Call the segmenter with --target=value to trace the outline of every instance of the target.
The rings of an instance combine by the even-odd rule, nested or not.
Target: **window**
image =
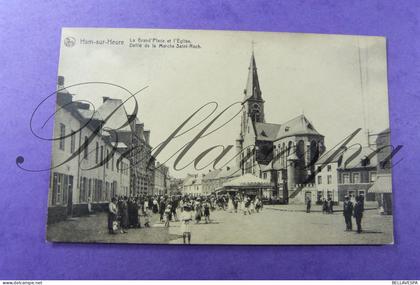
[[[376,180],[377,175],[376,171],[371,171],[373,172],[370,172],[369,178],[370,176],[369,181],[371,182],[375,182]]]
[[[327,165],[327,171],[330,172],[331,170],[331,165]]]
[[[333,176],[329,175],[327,177],[327,184],[332,184],[332,177]]]
[[[360,173],[356,172],[358,173],[353,173],[353,183],[360,183]]]
[[[107,201],[108,201],[110,188],[109,182],[106,182],[105,185],[105,191],[104,200]]]
[[[112,156],[111,167],[112,171],[114,171],[114,153]]]
[[[88,159],[88,138],[89,137],[85,136],[84,143],[84,159]]]
[[[108,158],[109,154],[109,150],[106,150],[106,157],[107,155],[106,160],[106,167],[108,170],[109,166],[109,162]]]
[[[65,149],[65,125],[61,123],[60,124],[60,136],[59,145],[59,149],[64,151]]]
[[[266,179],[267,179],[267,173],[265,171],[263,174],[263,178]]]
[[[95,161],[96,165],[98,163],[99,155],[99,144],[100,143],[96,142],[95,157]]]
[[[72,129],[71,134],[71,140],[70,151],[72,154],[75,150],[75,145],[76,135]]]
[[[87,202],[88,187],[91,186],[87,183],[89,183],[89,180],[85,177],[81,177],[80,186],[80,194],[79,201],[82,202]]]
[[[58,205],[65,205],[67,204],[68,194],[68,189],[72,189],[73,177],[74,176],[70,176],[63,174],[59,173],[55,173],[53,174],[52,195],[52,199],[51,203],[53,206]]]
[[[343,180],[343,184],[349,184],[350,182],[350,177],[348,173],[343,173],[343,174],[342,178],[343,176],[342,182]]]
[[[103,157],[104,153],[103,150],[103,146],[101,146],[100,149],[100,160],[101,164],[103,161]]]
[[[322,177],[320,174],[317,178],[318,184],[322,184]]]

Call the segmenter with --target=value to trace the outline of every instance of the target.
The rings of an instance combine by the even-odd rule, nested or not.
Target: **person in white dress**
[[[183,242],[185,245],[187,240],[189,245],[191,242],[191,225],[193,218],[192,212],[190,206],[185,204],[183,212],[181,214],[181,223],[180,230],[183,236]]]
[[[228,212],[231,213],[233,212],[234,208],[233,201],[231,196],[229,196],[228,199]]]

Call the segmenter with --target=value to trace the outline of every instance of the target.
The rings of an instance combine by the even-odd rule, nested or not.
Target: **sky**
[[[58,74],[64,76],[66,86],[84,82],[107,82],[122,86],[133,92],[148,87],[135,96],[139,104],[138,118],[151,132],[150,144],[155,148],[197,110],[207,103],[180,131],[191,130],[172,140],[158,156],[157,160],[169,166],[171,176],[182,177],[188,173],[207,172],[209,168],[203,168],[215,159],[223,147],[234,145],[219,165],[226,163],[235,156],[235,141],[239,134],[240,115],[236,116],[242,107],[237,103],[243,99],[251,54],[254,50],[264,105],[266,122],[280,124],[304,113],[318,131],[325,136],[325,144],[328,150],[357,128],[364,128],[353,141],[367,145],[367,132],[376,133],[389,127],[386,64],[386,40],[382,37],[255,32],[183,30],[121,29],[97,29],[67,28],[62,31],[62,41]],[[103,96],[126,99],[129,95],[119,88],[97,84],[69,88],[75,100],[89,100],[98,109]],[[160,48],[130,47],[130,41],[137,44],[149,39],[174,44],[177,39],[190,41],[201,48]],[[190,141],[214,118],[231,104],[235,104],[220,116],[203,134],[216,131],[197,141],[180,161],[174,170],[174,162],[181,148]],[[197,171],[191,163],[202,152],[217,145],[196,166],[203,170]],[[64,46],[64,40],[70,37],[75,40],[75,45],[70,47]],[[134,101],[130,99],[125,105],[127,112],[132,113]],[[82,44],[91,41],[103,40],[105,44]],[[108,40],[123,41],[123,44],[109,44]]]

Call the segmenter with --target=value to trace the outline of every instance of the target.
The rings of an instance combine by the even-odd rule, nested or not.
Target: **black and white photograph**
[[[80,28],[63,28],[56,90],[46,99],[55,102],[55,111],[46,123],[53,125],[52,156],[48,194],[47,240],[53,242],[164,244],[290,245],[372,245],[393,244],[392,165],[398,162],[398,149],[391,146],[388,104],[386,38],[370,36],[230,31]]]

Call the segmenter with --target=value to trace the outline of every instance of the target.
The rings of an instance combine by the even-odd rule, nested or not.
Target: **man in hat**
[[[345,219],[346,227],[346,231],[351,231],[352,229],[352,219],[351,219],[353,212],[353,203],[350,201],[349,196],[346,195],[345,198],[343,205],[343,214]]]
[[[361,233],[362,231],[361,223],[363,215],[364,207],[363,203],[363,199],[360,195],[356,196],[356,203],[354,207],[354,211],[353,215],[356,221],[357,227],[357,233]]]

